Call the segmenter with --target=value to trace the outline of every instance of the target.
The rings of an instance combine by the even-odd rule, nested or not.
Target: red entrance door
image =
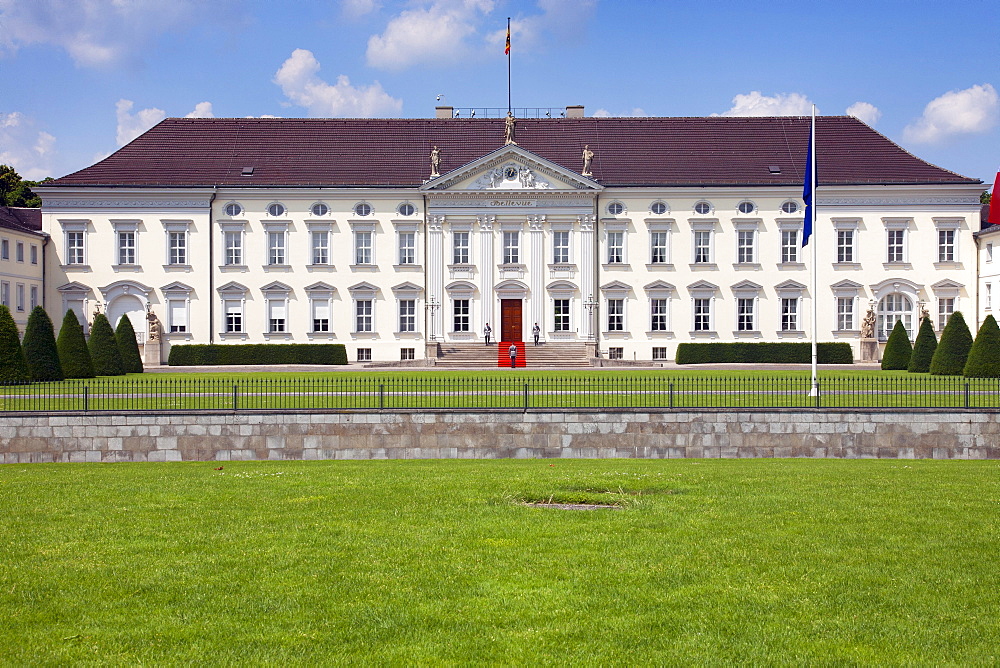
[[[522,341],[522,300],[518,299],[501,299],[501,341],[514,341],[518,342]]]

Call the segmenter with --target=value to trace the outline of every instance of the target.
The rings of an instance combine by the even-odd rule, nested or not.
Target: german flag
[[[510,25],[508,21],[508,24],[506,38],[505,51],[505,55],[510,55],[510,46],[511,40]]]

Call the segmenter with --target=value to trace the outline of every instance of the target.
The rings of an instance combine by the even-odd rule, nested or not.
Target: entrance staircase
[[[588,368],[592,366],[587,354],[587,344],[572,342],[544,343],[536,347],[529,343],[517,342],[518,354],[515,364],[516,368]],[[442,342],[439,347],[439,356],[435,361],[435,367],[460,369],[509,367],[509,342],[494,343],[489,346],[479,343],[446,343]]]

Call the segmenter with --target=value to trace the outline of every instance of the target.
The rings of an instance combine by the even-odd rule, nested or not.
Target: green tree
[[[53,180],[50,176],[40,182],[26,181],[11,167],[7,165],[0,165],[0,204],[12,207],[41,207],[41,199],[31,190],[33,186]]]
[[[139,350],[135,332],[128,315],[123,315],[120,319],[117,327],[115,331],[115,335],[123,367],[124,373],[143,373],[143,363]]]
[[[56,344],[53,323],[44,309],[40,306],[36,306],[29,316],[23,342],[23,347],[30,377],[32,381],[58,381],[64,378]]]
[[[57,349],[65,378],[93,378],[95,374],[93,365],[82,327],[74,311],[70,308],[65,314],[57,340]]]
[[[930,370],[930,366],[933,356],[938,344],[935,332],[929,318],[924,317],[921,322],[918,334],[915,341],[907,370],[911,373],[926,373]]]
[[[1000,328],[993,316],[989,315],[984,321],[977,334],[964,368],[965,377],[986,378],[993,378],[1000,377]]]
[[[973,341],[972,336],[961,312],[955,311],[949,319],[943,331],[938,345],[931,362],[930,371],[931,375],[962,375]]]
[[[124,369],[115,334],[106,316],[99,313],[95,315],[91,330],[88,346],[93,363],[95,375],[100,376],[109,376],[124,375]]]
[[[991,204],[991,193],[988,191],[984,191],[981,195],[980,200],[981,204]]]
[[[891,332],[886,344],[881,365],[882,370],[907,370],[912,352],[912,348],[907,331],[901,320],[897,320]]]
[[[0,385],[5,385],[28,382],[29,378],[28,369],[20,339],[18,329],[7,305],[0,305]]]

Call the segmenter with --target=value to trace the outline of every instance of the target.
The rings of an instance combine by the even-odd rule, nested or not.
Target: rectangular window
[[[9,260],[9,240],[3,238],[0,242],[0,259],[5,260]]]
[[[781,263],[798,263],[798,230],[782,230],[781,235]]]
[[[566,332],[570,331],[570,299],[555,299],[553,302],[553,319],[554,331],[559,332]]]
[[[951,229],[940,229],[938,232],[938,262],[955,262],[955,230]]]
[[[74,265],[81,265],[85,264],[84,249],[84,232],[80,231],[70,231],[66,232],[67,252],[67,264]]]
[[[38,298],[38,287],[34,285],[30,287],[29,295],[30,293],[30,307],[32,310],[39,305]]]
[[[404,265],[415,264],[415,252],[416,236],[414,232],[399,232],[398,236],[399,240],[399,264]]]
[[[992,286],[989,282],[984,285],[986,290],[985,295],[985,309],[992,309]]]
[[[400,357],[401,361],[415,360],[415,348],[401,348],[400,353]]]
[[[312,253],[312,264],[317,265],[325,265],[329,264],[329,231],[314,231],[311,233]]]
[[[570,233],[568,230],[558,230],[553,232],[553,264],[565,264],[570,262],[570,241],[569,243]]]
[[[608,358],[612,360],[619,360],[623,359],[624,355],[624,348],[620,347],[609,347],[608,352]]]
[[[286,313],[287,308],[285,299],[272,299],[268,300],[268,333],[279,333],[287,331]]]
[[[711,314],[711,299],[707,298],[695,298],[693,301],[694,327],[694,331],[712,331]]]
[[[462,231],[460,232],[453,232],[453,264],[469,264],[469,232]]]
[[[312,332],[317,333],[324,333],[330,331],[330,304],[329,299],[316,299],[312,300]]]
[[[168,231],[168,238],[169,251],[168,256],[168,261],[170,265],[187,265],[186,242],[187,236],[186,232],[180,231]]]
[[[854,246],[855,230],[851,229],[842,229],[837,231],[837,263],[853,263],[855,257]]]
[[[705,230],[694,230],[694,263],[711,263],[711,231]]]
[[[798,298],[781,298],[781,331],[798,331],[798,305],[799,301]]]
[[[453,302],[453,332],[466,332],[470,331],[470,324],[469,320],[470,308],[470,299],[455,299]]]
[[[357,362],[370,362],[372,359],[371,348],[357,348]]]
[[[24,246],[23,242],[17,242],[15,251],[15,258],[17,262],[24,262]]]
[[[286,235],[284,231],[272,231],[267,233],[268,243],[268,265],[286,265],[286,248],[285,241]]]
[[[364,300],[358,300],[355,302],[356,332],[373,332],[373,300],[366,299]]]
[[[655,298],[650,300],[651,324],[651,331],[658,332],[663,332],[668,331],[667,306],[667,299],[663,298]]]
[[[357,231],[355,234],[355,264],[362,265],[372,264],[372,232],[368,231]]]
[[[416,305],[415,299],[401,299],[399,302],[399,332],[415,332],[415,327]]]
[[[226,322],[225,322],[226,332],[236,333],[243,332],[243,308],[241,300],[226,300],[224,305]]]
[[[620,264],[624,262],[624,232],[618,231],[609,231],[607,234],[608,252],[608,256],[607,260],[608,264]]]
[[[938,298],[938,330],[940,331],[944,329],[949,319],[954,312],[955,308],[955,298]]]
[[[651,264],[664,264],[668,263],[668,233],[664,231],[656,231],[650,233],[651,253]]]
[[[755,230],[737,230],[737,263],[754,263],[755,259],[754,246],[755,234]]]
[[[182,299],[169,299],[168,304],[169,332],[173,333],[182,333],[187,332],[187,309],[186,300]]]
[[[118,234],[118,265],[134,265],[136,261],[136,233],[133,231],[120,231]]]
[[[854,297],[837,297],[837,329],[841,331],[851,331],[855,330],[854,319]]]
[[[519,249],[519,231],[505,231],[503,234],[503,264],[517,264],[520,262]]]
[[[607,324],[607,331],[624,331],[624,299],[609,299],[607,302],[607,313],[608,317]]]
[[[905,230],[899,229],[889,229],[887,232],[887,262],[892,263],[900,263],[904,262],[904,238]]]
[[[38,264],[38,247],[35,245],[30,245],[30,263],[36,265]]]
[[[993,262],[993,243],[986,243],[986,262]]]
[[[226,231],[224,234],[224,242],[225,264],[231,266],[238,266],[244,264],[243,255],[243,233],[239,231]]]
[[[664,361],[668,360],[668,349],[665,347],[653,347],[652,352],[652,359],[655,361]]]
[[[25,309],[25,288],[24,284],[16,284],[16,310],[23,312]]]
[[[0,304],[10,307],[10,282],[4,281],[0,283]]]
[[[755,331],[755,298],[737,298],[737,331]]]

